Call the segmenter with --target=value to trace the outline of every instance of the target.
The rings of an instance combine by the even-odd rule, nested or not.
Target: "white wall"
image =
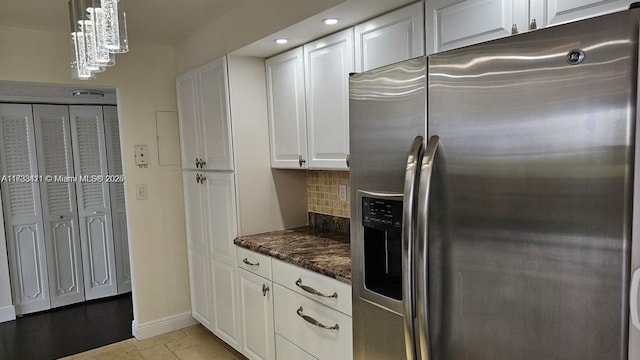
[[[190,311],[183,202],[182,194],[181,173],[179,166],[159,167],[157,160],[156,125],[155,112],[159,110],[176,111],[175,76],[175,65],[173,49],[169,47],[130,42],[130,53],[116,56],[117,65],[98,75],[96,80],[80,82],[71,80],[69,68],[70,57],[68,39],[66,35],[4,27],[0,27],[0,80],[63,84],[76,84],[84,88],[94,86],[114,87],[118,89],[120,124],[126,181],[127,209],[133,278],[134,316],[140,326],[159,320],[185,314]],[[141,169],[135,166],[133,149],[135,144],[147,144],[152,157],[149,168]],[[148,184],[148,200],[140,201],[135,200],[135,184]],[[0,288],[0,302],[4,298],[5,290]],[[3,284],[0,264],[0,287]]]
[[[236,168],[236,181],[238,193],[239,234],[242,236],[303,225],[307,223],[306,171],[271,169],[270,161],[265,68],[264,59],[249,57],[228,56],[228,66],[232,124],[233,128]]]

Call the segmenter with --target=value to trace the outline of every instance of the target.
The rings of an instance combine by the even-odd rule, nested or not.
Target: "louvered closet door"
[[[113,232],[110,201],[110,193],[109,184],[103,181],[95,181],[99,175],[105,178],[108,173],[107,166],[103,115],[101,106],[69,106],[72,133],[75,173],[81,180],[76,183],[82,249],[86,299],[89,300],[117,294],[117,286],[113,239]]]
[[[42,182],[40,186],[49,278],[51,303],[52,308],[84,301],[85,299],[82,265],[75,183],[58,181],[64,178],[74,177],[71,136],[68,107],[64,105],[34,105],[33,110],[39,170],[40,176],[53,176],[54,182]]]
[[[49,309],[50,305],[46,255],[43,231],[39,184],[35,182],[2,182],[1,185],[4,205],[5,229],[7,237],[14,306],[17,314],[22,314]],[[3,176],[37,176],[38,171],[31,105],[15,104],[0,104],[0,136],[2,148],[0,154],[0,165]]]
[[[111,182],[110,185],[111,210],[113,222],[113,232],[118,294],[126,293],[131,291],[131,278],[129,250],[126,215],[125,191],[123,182]],[[119,126],[117,108],[116,106],[103,106],[108,169],[110,175],[115,175],[119,177],[123,175],[123,167],[121,154]]]

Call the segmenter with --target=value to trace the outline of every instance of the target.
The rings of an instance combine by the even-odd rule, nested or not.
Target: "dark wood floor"
[[[131,293],[118,296],[84,303],[38,313],[26,315],[11,322],[0,323],[0,360],[47,360],[56,359],[131,338],[131,326],[133,315]]]

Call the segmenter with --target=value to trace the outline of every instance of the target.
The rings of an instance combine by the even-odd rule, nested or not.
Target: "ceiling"
[[[124,0],[119,3],[126,12],[128,29],[130,39],[138,41],[161,45],[172,45],[200,29],[240,4],[246,0]],[[0,26],[5,26],[63,33],[69,31],[68,0],[0,0]]]

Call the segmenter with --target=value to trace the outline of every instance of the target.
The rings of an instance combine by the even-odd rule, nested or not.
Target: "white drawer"
[[[273,259],[273,281],[296,292],[328,306],[350,316],[352,313],[352,297],[350,285],[329,277],[284,262],[277,259]],[[316,291],[323,295],[314,294],[314,290]]]
[[[237,262],[239,267],[270,280],[272,279],[272,268],[271,257],[266,255],[260,254],[242,247],[237,246]]]
[[[307,298],[277,284],[274,284],[274,308],[275,332],[320,360],[348,360],[353,358],[352,331],[352,319],[348,316]],[[337,329],[322,328],[312,324],[313,320],[327,327],[337,327]],[[305,315],[306,319],[301,316]]]
[[[276,360],[317,360],[317,359],[282,337],[276,334]]]

